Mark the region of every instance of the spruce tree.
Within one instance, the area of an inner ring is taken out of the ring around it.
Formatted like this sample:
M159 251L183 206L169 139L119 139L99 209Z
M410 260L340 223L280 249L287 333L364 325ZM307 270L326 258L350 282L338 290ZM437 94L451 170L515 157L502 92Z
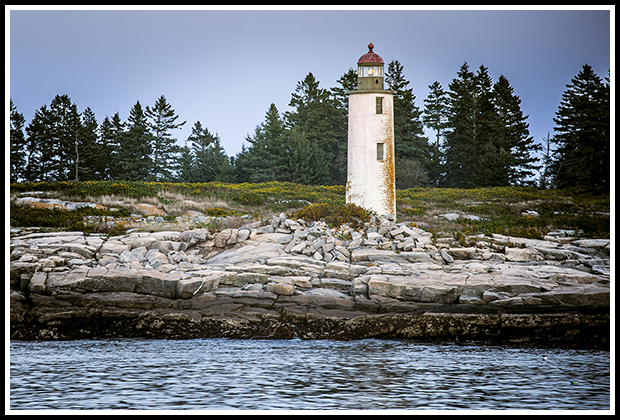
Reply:
M30 181L64 181L75 179L75 166L77 158L76 145L80 128L80 117L76 107L67 95L56 95L49 107L44 105L36 112L26 130L27 136L27 156L26 179Z
M26 164L24 172L24 177L26 181L34 182L35 181L52 181L50 174L50 157L53 152L51 145L53 141L51 134L50 118L48 116L49 112L46 105L44 105L36 111L26 129Z
M180 150L179 157L177 162L176 171L176 180L179 182L194 182L195 166L195 159L191 149L188 145L186 140L185 144Z
M77 133L75 146L76 152L75 177L75 181L98 180L104 179L105 162L108 158L109 154L105 146L99 142L98 133L98 124L94 113L88 106L81 114L80 128Z
M475 96L477 102L475 122L476 126L476 148L478 152L472 168L473 174L472 178L474 187L484 187L507 186L507 169L510 159L510 150L503 147L498 141L503 124L495 108L494 103L493 81L484 65L481 65L476 75L476 87Z
M466 61L457 73L457 77L449 85L450 104L448 118L448 127L446 131L445 158L445 173L444 186L460 188L473 188L477 186L474 173L476 166L477 157L482 151L477 141L480 135L478 118L479 106L479 98L477 94L477 84L476 75L470 71Z
M585 64L577 75L571 80L562 96L562 100L556 114L553 141L557 146L557 158L552 164L550 168L555 177L555 186L559 188L573 187L578 188L596 188L608 192L610 188L610 93L609 80L604 81L595 73L590 65Z
M18 111L11 98L10 103L10 182L18 182L24 179L26 163L26 139L24 133L25 117Z
M225 181L229 179L229 159L221 145L219 135L210 133L208 129L202 126L201 122L197 121L192 128L192 132L188 139L191 143L190 147L193 158L193 167L191 171L190 182L200 182Z
M330 178L329 166L325 165L317 166L316 156L320 156L322 152L316 142L311 141L303 131L297 128L293 128L287 131L284 153L285 164L282 173L282 180L289 182L307 185L325 185L329 184Z
M529 126L527 122L527 117L522 114L520 98L514 94L514 90L504 75L500 75L493 88L493 98L494 108L500 122L494 134L494 151L496 160L493 186L503 186L523 184L527 178L533 176L535 171L540 167L536 164L538 160L533 154L540 149L540 145L536 144L529 133Z
M247 152L247 163L251 169L249 173L249 182L259 182L282 181L284 176L283 173L285 163L284 160L284 144L286 140L285 133L284 121L273 102L269 107L265 117L265 121L257 126L253 135L245 138L251 144Z
M402 64L395 59L388 64L385 78L388 89L395 91L394 96L394 146L396 162L396 180L397 188L401 189L428 185L414 185L404 181L411 178L405 176L405 171L412 165L406 161L413 161L427 173L431 170L431 153L427 139L424 135L421 110L415 104L416 99L412 88L408 88L409 82L404 77ZM427 177L415 179L428 179Z
M319 83L315 78L312 73L308 73L304 80L298 83L289 105L294 110L285 113L286 123L286 128L290 130L295 129L296 133L288 138L296 143L290 147L296 150L308 141L312 145L315 174L306 176L294 177L301 179L317 179L312 183L331 184L331 167L334 160L337 141L337 132L334 126L334 115L337 111L328 90L319 87ZM299 167L305 167L301 162Z
M99 143L106 156L99 165L98 169L101 179L105 180L122 179L120 166L120 159L122 144L124 140L125 123L122 122L117 111L112 118L106 117L99 127Z
M156 181L171 180L173 177L173 167L178 158L180 148L176 143L176 139L172 137L170 131L181 127L187 122L176 123L178 116L167 101L163 94L155 103L152 109L147 106L145 114L149 120L148 125L152 134L152 154L153 172L149 178Z
M130 111L126 124L127 129L121 134L121 142L119 150L116 179L132 181L145 181L150 178L153 168L153 163L150 156L152 152L151 145L152 139L152 135L149 130L146 116L139 101L137 101Z
M340 85L330 89L335 109L332 121L336 136L336 142L334 150L334 158L332 166L332 183L339 185L345 185L347 180L348 126L348 96L346 92L357 89L357 73L354 69L350 69L336 81Z
M429 176L431 185L438 186L440 182L442 174L443 152L443 138L444 132L447 128L449 99L448 93L444 90L439 82L435 81L433 84L429 85L429 95L424 99L425 107L422 119L426 127L435 131L435 142L430 145L430 165Z
M66 95L57 95L52 101L49 108L51 121L51 126L54 151L51 156L51 162L53 178L58 181L74 180L76 176L76 165L79 160L79 132L81 127L80 118L76 105L71 102L70 98Z
M234 180L234 182L241 183L251 182L251 177L253 170L251 163L251 146L247 147L245 141L242 145L242 149L232 160L233 172L232 176ZM245 138L246 142L251 144L251 138L248 133Z

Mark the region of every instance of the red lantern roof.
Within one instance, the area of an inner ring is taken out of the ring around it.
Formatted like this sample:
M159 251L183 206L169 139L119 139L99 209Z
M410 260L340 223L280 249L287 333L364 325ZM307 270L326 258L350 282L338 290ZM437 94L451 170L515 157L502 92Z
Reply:
M358 64L374 64L372 63L384 64L384 62L382 58L377 54L373 52L374 45L371 42L368 46L369 50L369 52L361 56L359 60L358 59Z

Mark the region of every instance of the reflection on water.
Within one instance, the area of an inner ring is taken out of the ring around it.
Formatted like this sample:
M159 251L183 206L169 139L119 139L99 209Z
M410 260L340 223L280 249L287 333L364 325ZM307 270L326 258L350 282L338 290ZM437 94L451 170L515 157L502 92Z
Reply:
M12 342L10 348L10 409L258 409L439 409L545 409L609 410L610 406L610 352L594 350L530 349L482 345L424 344L401 340L317 341L287 340L240 340L218 339L171 341L172 340L125 340L95 340L56 342Z

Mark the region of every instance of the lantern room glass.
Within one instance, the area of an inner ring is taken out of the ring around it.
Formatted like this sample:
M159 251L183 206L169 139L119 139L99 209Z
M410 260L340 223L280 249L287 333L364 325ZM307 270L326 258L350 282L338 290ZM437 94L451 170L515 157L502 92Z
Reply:
M358 65L358 77L383 77L383 66L364 66L360 65L359 67Z

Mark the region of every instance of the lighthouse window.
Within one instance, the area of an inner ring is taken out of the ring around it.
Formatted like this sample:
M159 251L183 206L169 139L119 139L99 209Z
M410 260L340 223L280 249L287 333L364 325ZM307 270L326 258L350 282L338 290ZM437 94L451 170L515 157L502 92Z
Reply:
M379 161L383 161L384 159L384 143L377 143L377 160Z
M376 114L382 114L383 112L383 108L382 103L383 97L376 97Z

